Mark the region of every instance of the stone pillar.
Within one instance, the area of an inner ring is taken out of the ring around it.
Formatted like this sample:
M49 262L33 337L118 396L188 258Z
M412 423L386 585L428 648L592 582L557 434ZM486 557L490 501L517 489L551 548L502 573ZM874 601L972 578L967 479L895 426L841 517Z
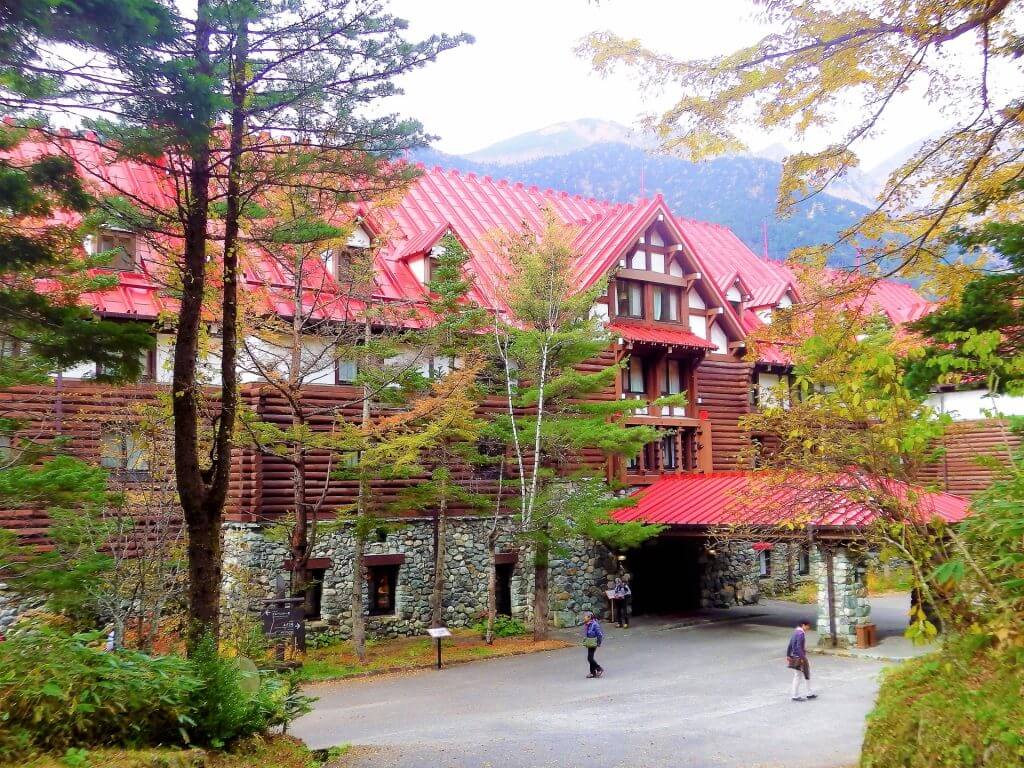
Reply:
M815 548L819 555L816 559L818 590L817 605L818 609L817 626L820 645L831 645L831 616L834 611L837 646L846 647L856 644L856 625L870 623L870 608L866 585L866 563L862 555L852 552L848 547L840 546L829 547L816 544ZM829 591L828 566L830 548L832 553L833 603L829 605Z

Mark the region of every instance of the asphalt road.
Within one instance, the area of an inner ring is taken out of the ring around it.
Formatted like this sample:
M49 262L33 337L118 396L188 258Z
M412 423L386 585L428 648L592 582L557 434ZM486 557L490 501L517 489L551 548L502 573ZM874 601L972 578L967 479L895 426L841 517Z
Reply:
M581 648L486 661L434 671L316 686L311 692L321 697L314 712L299 720L292 731L316 748L346 743L368 746L356 766L541 768L546 766L598 768L660 766L850 766L857 762L865 715L872 706L881 661L813 656L812 674L820 699L798 704L789 700L790 673L783 660L790 629L808 608L772 602L749 609L732 609L729 620L695 626L669 620L638 622L628 631L606 626L607 638L597 657L607 671L602 679L586 679L585 651ZM904 598L875 599L875 620L883 626L902 621Z

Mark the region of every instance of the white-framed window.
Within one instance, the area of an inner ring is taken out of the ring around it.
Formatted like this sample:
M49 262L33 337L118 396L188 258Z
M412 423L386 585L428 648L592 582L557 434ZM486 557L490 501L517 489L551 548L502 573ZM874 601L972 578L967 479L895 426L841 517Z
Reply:
M758 552L758 561L759 577L764 578L771 576L771 550L763 549Z
M351 384L356 381L358 374L358 366L356 361L352 360L338 360L336 363L336 375L335 380L337 384Z

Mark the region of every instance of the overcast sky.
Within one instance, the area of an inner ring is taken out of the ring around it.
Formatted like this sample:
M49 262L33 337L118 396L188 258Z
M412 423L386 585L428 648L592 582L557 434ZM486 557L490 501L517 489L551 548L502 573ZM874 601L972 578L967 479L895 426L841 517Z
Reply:
M445 54L437 62L401 80L407 92L394 106L402 113L423 120L429 132L439 136L438 149L461 155L513 135L576 118L593 117L634 125L639 114L660 105L658 101L646 103L626 75L603 79L593 74L588 64L572 52L577 42L591 31L608 29L674 55L702 57L726 52L757 39L764 30L757 25L749 0L600 0L518 0L512 4L484 0L391 0L392 12L409 20L412 36L439 31L468 32L476 36L476 44ZM861 153L865 168L933 132L937 126L926 105L918 100L899 109L888 122L886 134ZM780 137L751 136L748 140L754 150L773 142ZM667 105L666 94L659 99L662 106Z

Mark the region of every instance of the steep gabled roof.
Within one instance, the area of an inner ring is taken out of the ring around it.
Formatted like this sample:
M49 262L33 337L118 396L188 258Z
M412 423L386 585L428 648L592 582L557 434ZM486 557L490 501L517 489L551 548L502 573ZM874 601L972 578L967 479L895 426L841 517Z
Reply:
M434 167L423 171L396 203L386 208L367 200L352 206L352 212L380 243L374 269L375 299L407 305L423 303L427 293L409 263L430 249L450 229L470 253L468 268L476 280L471 299L498 312L507 310L503 287L510 268L503 257L502 238L518 231L542 232L546 211L578 232L574 243L582 255L576 267L581 290L603 278L653 221L660 221L684 246L684 255L704 278L697 285L723 311L719 318L734 338L742 338L759 325L750 308L775 307L788 290L797 298L795 275L785 264L756 256L732 231L723 226L674 216L661 196L626 204L613 204L578 195ZM77 162L87 180L99 193L124 193L143 205L166 208L173 204L174 194L160 161L141 163L122 160L87 134L80 138L65 134L50 140L21 142L10 155L25 162L55 149ZM118 274L120 285L103 296L85 296L100 312L144 318L163 307L161 276L166 266L146 248L139 253L139 272ZM243 285L252 292L264 291L270 308L287 302L291 279L270 255L249 247L244 266ZM895 324L916 319L932 308L908 286L882 280L871 294L872 307L886 313ZM337 288L334 276L317 260L304 269L303 290L315 304L321 294ZM748 309L738 316L724 296L738 275L749 291ZM170 252L175 252L173 239L162 245ZM330 316L332 301L325 301L323 312Z

